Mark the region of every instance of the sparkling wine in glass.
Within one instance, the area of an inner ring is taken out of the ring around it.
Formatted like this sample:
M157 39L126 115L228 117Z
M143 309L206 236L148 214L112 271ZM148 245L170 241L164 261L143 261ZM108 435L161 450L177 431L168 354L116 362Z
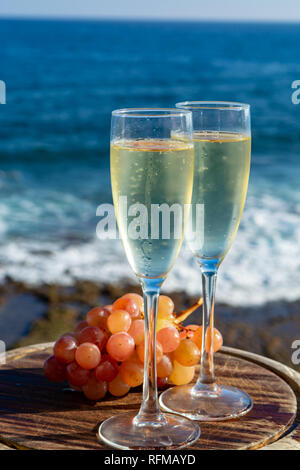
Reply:
M251 149L250 108L248 104L221 102L185 102L175 105L181 109L191 110L193 114L195 164L191 219L187 232L187 239L191 249L200 267L202 275L203 309L202 348L201 354L200 374L196 384L177 387L166 390L160 397L160 404L164 410L181 414L193 420L215 421L233 418L246 414L252 407L251 398L244 392L234 387L226 386L215 382L213 338L215 291L218 269L235 238L241 219L245 202L249 177ZM196 216L201 214L200 224ZM201 209L197 213L196 206Z
M186 418L161 412L158 403L156 364L156 325L158 301L160 288L176 259L181 246L189 214L186 209L191 203L194 167L194 156L192 122L192 113L186 110L174 109L125 109L112 112L111 147L111 177L114 206L120 234L129 263L142 285L144 297L145 331L145 362L142 404L138 413L134 411L116 415L103 422L99 429L99 436L106 444L119 449L169 449L182 448L194 442L200 435L199 427ZM175 214L160 225L161 218L157 216L157 209L162 207L163 211L172 207Z

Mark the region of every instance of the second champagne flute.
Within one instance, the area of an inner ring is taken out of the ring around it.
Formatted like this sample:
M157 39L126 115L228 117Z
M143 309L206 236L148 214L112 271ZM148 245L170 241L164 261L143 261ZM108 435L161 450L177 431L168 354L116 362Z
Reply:
M128 261L142 285L144 296L145 332L145 363L142 405L138 413L132 412L116 415L102 423L99 430L99 436L106 444L119 449L172 449L185 447L195 441L200 435L199 427L184 417L161 413L158 403L156 364L156 324L158 301L160 288L176 259L182 243L188 212L184 210L191 202L194 166L194 156L191 112L177 109L125 109L114 111L112 115L111 148L111 179L114 204L120 234ZM127 333L123 333L114 346L122 349L125 360L127 350L130 357L134 345L133 340ZM156 210L160 207L168 212L168 208L177 208L177 215L171 224L171 219L167 215L167 224L160 227Z
M242 215L246 196L249 176L251 147L250 120L250 108L247 104L224 102L185 102L175 105L179 108L192 110L193 116L195 159L195 168L192 204L192 215L187 234L188 242L202 271L203 303L203 315L200 375L196 384L177 387L166 390L160 397L160 403L163 409L181 414L195 420L215 421L238 417L247 413L252 407L251 398L244 392L236 388L215 383L213 335L215 291L218 269L226 254L230 248L237 232Z

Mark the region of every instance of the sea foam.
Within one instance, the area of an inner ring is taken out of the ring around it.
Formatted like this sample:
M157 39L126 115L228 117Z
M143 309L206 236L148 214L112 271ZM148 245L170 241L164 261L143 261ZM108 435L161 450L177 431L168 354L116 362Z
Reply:
M217 301L235 305L257 305L278 299L293 300L300 298L300 206L293 206L278 197L267 194L261 196L252 192L248 199L240 228L233 245L220 268L217 290ZM30 241L26 240L9 241L0 245L0 279L4 280L5 276L35 284L43 282L69 284L80 279L86 279L102 282L122 283L126 281L135 282L135 277L128 263L120 240L100 240L95 236L92 240L73 243L69 242ZM178 258L163 287L163 291L170 292L176 290L184 291L193 295L201 294L201 276L200 271L185 241Z

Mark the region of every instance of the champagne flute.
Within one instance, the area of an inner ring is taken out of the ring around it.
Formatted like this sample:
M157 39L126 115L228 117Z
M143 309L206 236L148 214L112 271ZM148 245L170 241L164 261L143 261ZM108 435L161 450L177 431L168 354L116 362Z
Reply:
M177 103L176 108L191 110L193 114L195 165L191 222L187 231L187 241L202 271L203 305L202 339L201 354L200 375L196 384L177 387L166 390L160 397L161 407L166 411L178 413L194 420L215 421L233 418L246 414L252 407L251 398L244 392L236 388L215 383L213 336L215 291L218 269L233 242L239 226L245 202L249 177L251 149L250 106L246 104L225 102L191 102ZM202 215L200 222L194 217L195 212ZM201 208L198 212L194 210L196 205Z
M156 325L158 301L160 288L176 259L182 243L188 212L183 210L191 203L194 168L194 155L192 121L192 115L190 111L175 109L123 109L112 112L111 145L111 179L114 205L120 234L129 263L142 285L144 297L145 331L145 360L142 404L138 413L130 412L111 417L102 423L99 429L99 436L106 444L119 449L169 449L182 448L194 442L200 435L199 427L184 417L161 413L158 403L156 363ZM154 216L153 208L159 206L172 207L174 204L184 216L174 217L174 225L169 223L167 236L157 225L158 220Z

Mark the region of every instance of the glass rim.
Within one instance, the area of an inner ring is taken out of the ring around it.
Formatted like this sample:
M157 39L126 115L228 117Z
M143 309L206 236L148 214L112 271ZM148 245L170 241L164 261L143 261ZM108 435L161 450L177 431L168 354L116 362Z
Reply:
M250 105L246 103L239 102L221 101L185 101L183 102L179 102L174 105L180 109L185 109L189 110L198 109L225 110L246 110L250 109Z
M181 108L123 108L121 109L117 109L112 111L112 116L116 117L129 117L150 118L156 118L171 117L186 116L192 113L190 110Z

